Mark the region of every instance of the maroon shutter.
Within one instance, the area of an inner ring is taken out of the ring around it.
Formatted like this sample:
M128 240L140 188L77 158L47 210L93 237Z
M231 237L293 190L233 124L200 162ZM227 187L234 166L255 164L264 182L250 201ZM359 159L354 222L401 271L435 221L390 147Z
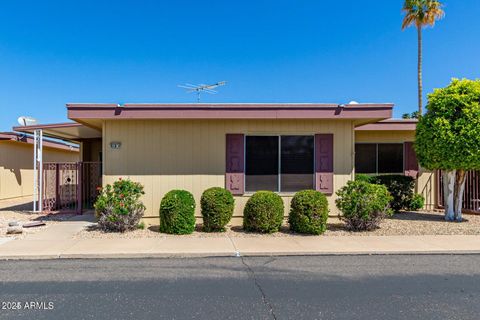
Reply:
M333 134L315 134L315 188L316 190L326 194L333 194L333 179L334 173L333 166L334 168L333 153Z
M226 137L226 189L230 191L234 195L242 195L244 192L244 134L227 134Z
M410 176L413 178L417 178L419 169L419 167L414 148L413 142L405 142L404 145L404 173L406 176Z

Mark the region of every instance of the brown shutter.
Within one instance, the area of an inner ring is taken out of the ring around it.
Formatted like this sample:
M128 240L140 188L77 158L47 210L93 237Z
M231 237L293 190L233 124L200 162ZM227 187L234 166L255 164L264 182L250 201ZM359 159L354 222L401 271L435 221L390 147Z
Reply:
M332 194L333 192L334 161L333 158L333 134L315 134L315 188L316 190L326 194Z
M404 145L404 174L413 178L417 178L419 169L419 167L414 148L413 142L405 142Z
M234 195L242 195L244 192L244 134L227 134L226 137L226 189L230 191Z

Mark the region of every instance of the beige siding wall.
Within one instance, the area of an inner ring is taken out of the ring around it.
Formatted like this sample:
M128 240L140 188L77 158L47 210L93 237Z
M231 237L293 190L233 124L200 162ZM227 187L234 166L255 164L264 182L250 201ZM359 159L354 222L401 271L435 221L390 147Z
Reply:
M0 141L0 200L5 199L29 196L33 194L33 145L21 142L5 141ZM48 148L44 148L43 162L70 162L79 160L79 152L62 151L57 149Z
M352 178L353 164L353 124L349 121L289 120L143 120L125 120L121 121L105 121L104 126L104 183L111 183L119 177L126 177L143 184L146 192L143 201L147 208L146 215L146 223L158 224L158 213L160 202L164 194L173 189L184 189L193 193L197 204L196 215L200 216L199 202L202 192L211 186L225 186L225 134L230 133L261 134L301 134L334 133L334 187L336 191ZM236 197L235 217L241 217L244 205L249 196ZM334 195L329 197L331 214L337 214L334 202ZM121 142L121 149L111 150L110 143L114 141ZM285 202L287 214L291 195L282 195Z
M373 143L401 143L415 140L415 131L355 131L355 138L356 142ZM416 192L420 193L425 199L425 205L424 209L429 210L435 209L436 199L436 191L435 174L426 170L421 167L416 186Z
M412 131L355 131L355 142L362 142L366 143L370 142L375 143L402 143L406 141L415 141L415 133Z

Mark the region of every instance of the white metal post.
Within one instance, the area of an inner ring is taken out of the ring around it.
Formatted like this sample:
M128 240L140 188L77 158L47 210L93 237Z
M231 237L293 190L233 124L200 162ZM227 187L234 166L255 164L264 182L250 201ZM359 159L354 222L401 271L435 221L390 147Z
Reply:
M33 192L33 211L36 212L37 210L38 190L38 180L37 161L37 130L35 130L34 133L34 156L33 160L34 170Z
M43 133L41 129L34 130L34 184L33 207L34 212L42 211L43 209L42 191L43 187L43 161L42 157L43 149Z
M40 144L38 157L39 167L39 211L42 212L43 210L43 132L40 128L39 133L40 136L39 140Z

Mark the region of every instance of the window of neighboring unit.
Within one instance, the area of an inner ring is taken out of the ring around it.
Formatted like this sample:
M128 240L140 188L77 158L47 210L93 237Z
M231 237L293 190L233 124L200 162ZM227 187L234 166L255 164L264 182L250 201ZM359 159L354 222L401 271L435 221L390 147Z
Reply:
M372 174L389 174L394 173L403 174L404 170L403 166L404 162L403 148L403 144L399 143L384 144L366 143L357 143L355 146L355 169L357 173Z
M378 173L398 173L403 174L404 170L403 165L404 165L403 156L403 144L378 144Z
M375 174L377 173L376 166L377 168L376 156L377 144L355 144L355 173Z
M314 167L314 136L246 136L245 173L245 191L250 192L261 190L265 190L285 192L293 192L305 189L313 189Z

